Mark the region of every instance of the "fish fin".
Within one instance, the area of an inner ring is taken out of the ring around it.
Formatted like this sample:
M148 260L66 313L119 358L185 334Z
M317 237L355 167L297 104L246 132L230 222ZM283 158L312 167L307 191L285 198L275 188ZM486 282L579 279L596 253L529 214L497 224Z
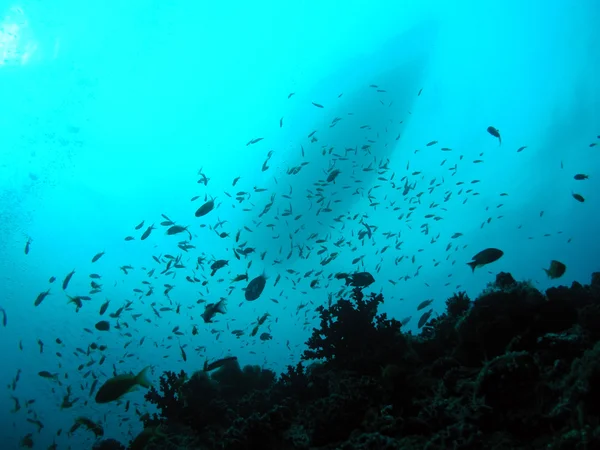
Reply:
M553 278L551 272L550 274L550 270L548 269L541 269L544 270L546 274L549 278Z
M472 272L474 273L476 266L477 268L477 262L475 261L473 261L466 264L468 265L472 268Z
M218 312L224 314L227 312L226 306L226 302L225 300L221 300L216 306L215 308L216 312Z
M152 386L150 381L148 378L147 373L150 368L150 366L146 366L143 370L139 372L135 379L137 384L138 384L144 387L149 388Z

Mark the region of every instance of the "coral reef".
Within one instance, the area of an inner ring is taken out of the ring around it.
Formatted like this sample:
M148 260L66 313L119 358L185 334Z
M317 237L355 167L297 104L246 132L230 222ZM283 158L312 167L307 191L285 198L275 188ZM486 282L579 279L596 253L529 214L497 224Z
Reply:
M383 295L367 295L355 288L350 297L318 309L322 321L308 341L301 361L277 378L273 372L250 366L242 368L233 360L211 374L202 371L189 376L167 372L162 375L159 389L150 389L145 398L157 406L159 414L143 417L145 429L130 445L130 449L224 449L229 450L430 449L520 449L571 450L600 448L600 274L593 274L591 285L553 288L542 294L527 282L516 282L510 274L503 273L473 302L462 292L447 300L445 313L428 321L418 336L402 332L400 322L377 313ZM319 360L306 366L308 360Z

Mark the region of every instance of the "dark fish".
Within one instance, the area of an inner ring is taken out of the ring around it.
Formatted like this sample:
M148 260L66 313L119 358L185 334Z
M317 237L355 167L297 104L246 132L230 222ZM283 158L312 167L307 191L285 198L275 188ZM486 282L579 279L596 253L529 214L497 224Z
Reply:
M211 271L211 276L214 276L217 271L218 270L223 267L229 264L227 260L216 260L211 264L211 268L212 272Z
M192 236L189 231L187 226L185 227L177 225L173 225L167 230L166 234L169 235L173 235L184 232L188 232L191 241Z
M504 253L500 250L495 248L487 248L474 256L472 262L466 263L471 267L473 272L478 268L496 261L502 257Z
M245 300L252 301L257 300L262 293L266 284L266 275L262 274L257 277L250 281L250 282L246 288L245 293Z
M324 106L318 103L312 102L313 105L319 108L324 108Z
M211 199L198 208L194 215L197 217L201 217L207 214L213 210L214 208L214 201L215 200Z
M332 182L336 183L335 182L336 177L342 172L340 170L334 169L329 173L326 181L328 182Z
M550 264L550 268L548 269L542 269L545 271L549 278L554 279L559 278L565 273L566 269L566 265L556 260L552 260Z
M148 238L151 233L151 231L155 229L154 224L150 226L146 229L146 230L141 237L141 240L146 240L144 239Z
M46 297L47 296L50 294L50 289L46 290L48 291L42 292L41 292L37 297L34 303L34 306L39 306Z
M520 152L527 148L527 146L523 146L521 147L516 151L519 152Z
M32 244L32 240L33 239L29 238L28 239L25 246L24 251L24 252L26 255L29 254L30 248L31 242Z
M135 386L139 385L148 388L152 387L147 377L147 372L150 367L148 366L142 370L139 374L135 375L131 374L118 375L106 381L99 389L95 397L96 403L106 403L117 400L125 394L131 391Z
M100 321L95 324L95 328L100 331L109 331L110 329L110 323L107 321L103 321Z
M100 315L103 315L106 311L109 305L110 301L111 300L107 300L106 302L101 305L99 312Z
M430 305L433 301L433 299L429 299L422 302L418 305L417 310L418 311L423 309Z
M427 322L431 316L433 312L433 309L432 309L427 312L424 313L419 320L418 325L418 327L419 329L423 327Z
M90 431L93 432L96 438L100 438L104 435L104 431L102 426L84 417L77 417L74 424L69 431L71 434L75 431L81 426L83 426Z
M144 220L134 228L137 230L138 230L142 228L144 224Z
M583 196L579 194L575 193L572 193L573 198L579 202L583 203L585 200Z
M287 98L290 99L294 94L295 96L295 92L293 92L289 94Z
M51 277L50 278L48 282L50 283L52 283L57 279L55 278L57 277L53 276Z
M589 178L588 175L582 174L576 174L574 177L575 180L585 180Z
M211 323L213 318L217 313L222 314L226 314L226 300L222 298L219 302L215 303L211 303L206 305L204 313L201 315L205 323Z
M237 361L237 357L226 357L213 362L209 364L208 361L209 360L205 361L203 370L206 372L214 370L223 366L229 363L231 363Z
M51 379L55 381L59 380L58 379L58 374L53 374L47 371L41 371L37 373L39 374L38 375L43 378Z
M71 279L75 272L75 270L74 270L68 274L65 278L62 285L63 290L66 290Z
M1 312L3 316L2 323L5 328L7 325L7 314L5 310L1 307L0 308L0 312Z
M269 333L265 332L261 334L259 338L263 341L272 340L272 336Z
M98 253L92 258L91 262L94 263L100 259L105 253L104 251L99 253Z
M355 287L364 288L370 285L375 282L374 277L368 272L358 272L356 273L347 275L345 274L346 285L349 285Z
M257 143L264 139L265 138L261 137L259 138L252 139L245 145L247 146Z
M500 136L499 130L492 126L489 126L487 129L488 133L495 137L499 139L499 145L501 145L501 134Z

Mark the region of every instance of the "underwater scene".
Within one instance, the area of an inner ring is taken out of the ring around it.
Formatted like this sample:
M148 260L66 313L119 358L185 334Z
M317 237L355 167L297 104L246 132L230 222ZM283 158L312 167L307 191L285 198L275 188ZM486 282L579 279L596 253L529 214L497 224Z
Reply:
M596 1L533 0L496 2L421 0L258 2L7 0L0 4L0 323L1 372L0 435L2 449L197 449L201 450L506 449L592 450L600 447L600 26L600 9Z

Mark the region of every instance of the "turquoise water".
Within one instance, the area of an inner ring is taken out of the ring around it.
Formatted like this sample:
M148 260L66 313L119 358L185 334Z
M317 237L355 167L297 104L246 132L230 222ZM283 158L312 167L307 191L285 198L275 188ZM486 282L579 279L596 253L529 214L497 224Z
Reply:
M30 432L36 448L89 448L94 434L81 429L67 435L76 417L83 416L103 424L106 436L126 442L142 429L137 414L150 411L141 390L127 394L126 402L97 405L89 390L97 377L97 388L116 373L137 372L151 364L153 381L165 370L198 371L206 361L235 354L242 364L257 364L278 371L297 362L316 320L314 308L346 291L334 273L369 270L377 280L368 289L385 295L384 311L399 319L413 316L407 327L417 333L418 303L431 298L434 311L443 311L445 299L460 289L474 297L502 270L541 288L578 281L587 284L599 253L597 201L600 162L599 9L592 0L570 4L560 1L505 2L484 7L478 2L306 2L284 5L267 2L230 4L115 2L92 7L81 2L4 3L0 5L0 206L0 306L7 317L0 342L3 359L2 439L10 449ZM243 290L247 282L230 282L236 275L247 273L250 279L265 273L268 283L258 301L246 302ZM474 272L465 263L488 246L503 250L503 258ZM201 319L206 305L227 298L227 312L208 324ZM565 263L568 271L557 281L543 273L552 259ZM169 236L161 214L192 232ZM215 209L201 218L194 214L205 200L215 198ZM230 262L211 277L208 265L221 258ZM180 257L181 267L166 272L167 255ZM232 251L244 243L255 252L237 259ZM89 296L78 312L67 296ZM249 334L264 313L270 314L255 337ZM107 333L93 327L102 318L112 326ZM40 370L57 374L58 381L39 377ZM34 299L49 288L50 293L37 308ZM499 130L503 143L486 131L490 125ZM61 409L69 385L72 406ZM118 319L107 316L131 301ZM333 168L340 171L334 182L324 182ZM71 270L76 272L64 291L62 281ZM90 294L92 280L103 285L99 292ZM156 227L144 241L140 235L153 223ZM105 351L88 350L91 343L108 346ZM184 240L196 247L183 251L177 244ZM108 298L110 305L101 318L98 310ZM373 235L359 239L367 224ZM205 257L204 267L197 267L197 257ZM165 296L165 283L175 287ZM259 339L267 331L273 340Z

